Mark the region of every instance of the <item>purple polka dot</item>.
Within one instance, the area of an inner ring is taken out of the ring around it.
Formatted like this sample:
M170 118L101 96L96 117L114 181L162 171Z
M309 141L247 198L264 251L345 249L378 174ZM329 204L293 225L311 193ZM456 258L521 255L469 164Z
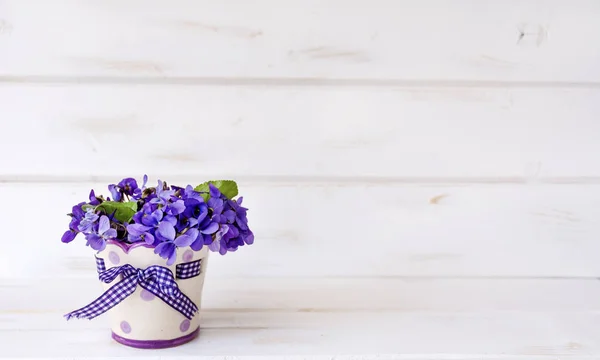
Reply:
M118 254L113 251L111 251L108 256L109 260L115 265L118 265L120 262L120 258Z
M127 321L123 321L120 323L120 327L123 332L127 334L131 332L131 328L130 324Z
M183 256L183 260L186 262L192 261L194 255L192 250L188 250L184 252Z
M140 292L140 296L143 300L147 301L150 301L154 299L155 297L156 296L147 290L146 289L142 289L141 294Z
M187 319L186 319L182 321L180 325L180 330L181 332L185 332L189 329L190 325L190 321Z

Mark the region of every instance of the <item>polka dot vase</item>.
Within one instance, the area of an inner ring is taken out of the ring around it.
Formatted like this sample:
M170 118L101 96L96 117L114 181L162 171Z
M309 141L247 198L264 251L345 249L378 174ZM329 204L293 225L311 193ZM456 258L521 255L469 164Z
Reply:
M199 333L199 317L198 313L190 320L165 303L151 292L138 285L135 292L107 312L111 326L113 339L122 344L138 348L153 349L172 347L184 344L194 339ZM201 260L200 265L200 275L184 279L176 278L177 284L181 292L200 308L203 287L208 256L208 250L205 246L201 251L193 251L189 248L178 250L177 259L173 265L167 267L166 260L153 253L153 249L142 243L137 243L128 247L122 243L115 242L107 244L106 248L95 256L104 260L106 269L127 264L139 269L145 269L150 266L157 265L169 268L175 277L177 265ZM119 277L109 284L101 283L105 291L123 279Z

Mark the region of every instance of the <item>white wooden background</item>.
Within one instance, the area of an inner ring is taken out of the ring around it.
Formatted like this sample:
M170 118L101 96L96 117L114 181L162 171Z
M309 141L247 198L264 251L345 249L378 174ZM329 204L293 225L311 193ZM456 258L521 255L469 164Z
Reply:
M0 253L0 357L50 358L224 356L291 358L466 359L600 359L600 85L600 2L593 0L421 0L252 0L0 0L0 190L3 244ZM91 250L81 241L67 245L60 243L72 205L87 198L90 187L107 194L106 184L145 174L177 184L197 183L212 178L237 178L256 234L256 243L233 254L211 257L202 310L202 335L196 342L179 348L151 353L136 351L110 342L105 320L66 322L59 316L99 295Z

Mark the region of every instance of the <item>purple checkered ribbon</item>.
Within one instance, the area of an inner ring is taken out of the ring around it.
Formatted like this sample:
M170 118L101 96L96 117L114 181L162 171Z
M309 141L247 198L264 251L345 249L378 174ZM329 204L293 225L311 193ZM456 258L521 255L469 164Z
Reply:
M106 270L103 259L96 258L96 261L99 274L99 279L105 283L109 283L116 279L119 275L122 275L123 280L110 288L103 294L91 303L84 307L69 313L65 315L66 319L77 318L81 318L92 319L107 311L118 304L133 293L138 285L155 295L190 320L198 310L197 306L184 294L180 291L170 269L157 265L151 266L143 270L135 268L128 264L121 266L111 268ZM187 270L197 267L198 275L201 268L192 262L185 264L181 264L188 278L193 273Z
M201 259L195 261L186 263L178 264L176 267L176 275L178 279L188 279L200 275L201 271Z

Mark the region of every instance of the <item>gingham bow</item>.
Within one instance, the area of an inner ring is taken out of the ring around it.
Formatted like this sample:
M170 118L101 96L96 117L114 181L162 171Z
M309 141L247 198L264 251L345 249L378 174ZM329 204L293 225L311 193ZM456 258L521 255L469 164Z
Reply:
M105 283L109 283L116 279L119 275L123 275L123 280L110 288L103 294L91 303L84 307L69 313L65 315L66 319L77 318L81 318L92 319L107 311L118 304L133 293L138 285L155 295L190 320L198 310L197 306L184 294L180 291L170 269L156 265L151 266L145 269L137 269L128 264L121 266L115 267L105 270L102 259L97 259L97 263L100 280ZM200 271L199 261L182 265L188 265Z

